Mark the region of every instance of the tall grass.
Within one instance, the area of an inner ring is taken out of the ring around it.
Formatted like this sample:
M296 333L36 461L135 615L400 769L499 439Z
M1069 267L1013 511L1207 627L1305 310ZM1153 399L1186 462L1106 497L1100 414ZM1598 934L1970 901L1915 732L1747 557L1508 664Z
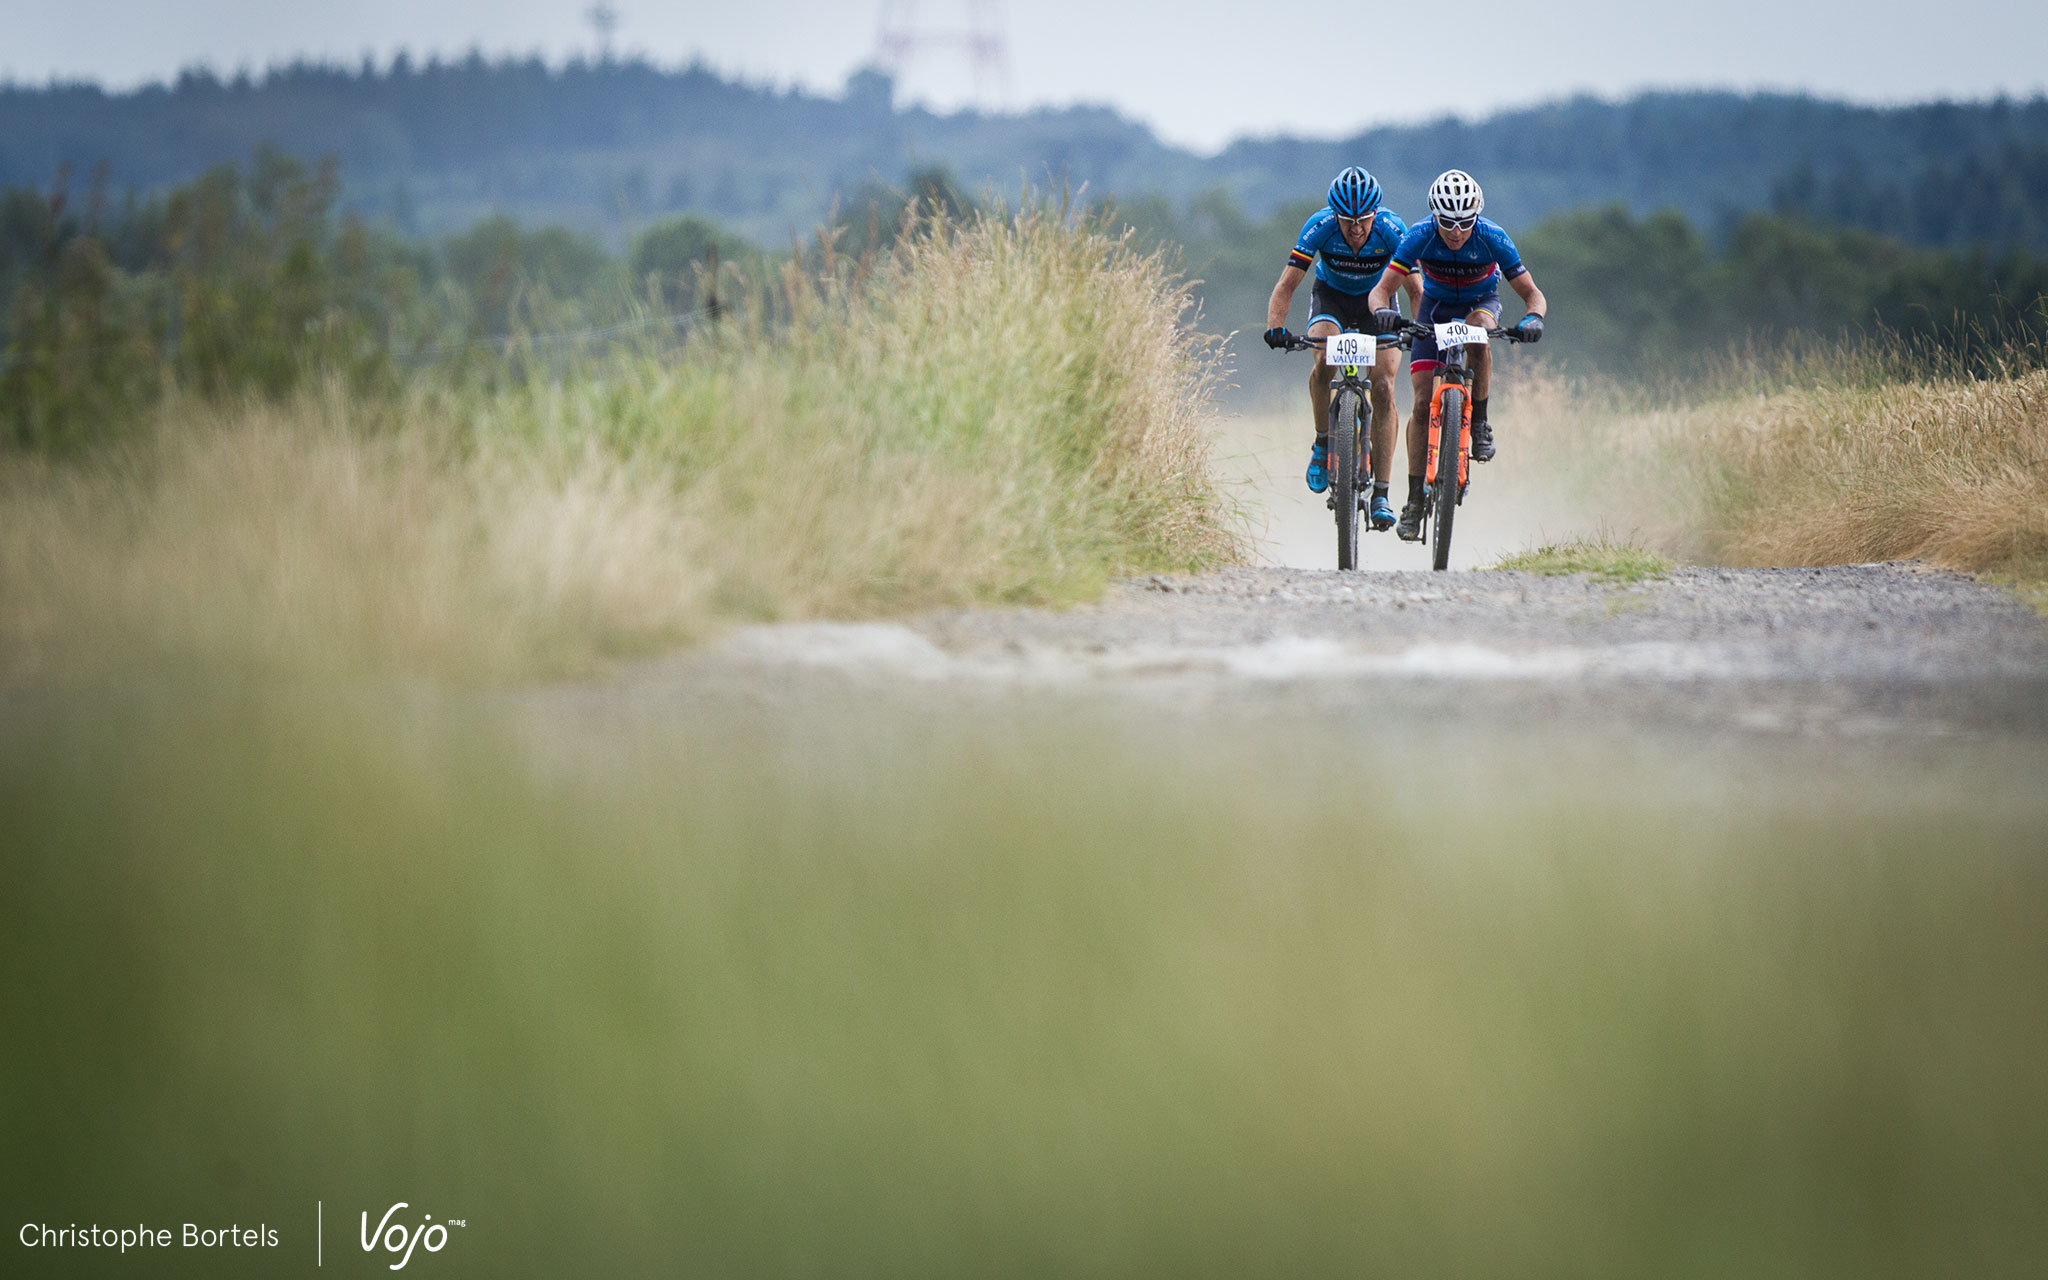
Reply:
M1803 564L1918 558L1961 569L2003 571L2048 567L2048 371L2008 379L1918 382L1780 395L1718 427L1725 478L1715 496L1716 527L1711 530L1721 559L1738 564Z
M1989 375L1973 376L1936 352L1871 341L1739 359L1707 378L1643 393L1550 380L1522 393L1529 414L1541 427L1547 466L1578 478L1604 513L1649 532L1660 548L1686 558L1740 566L1811 565L1917 558L1961 570L2048 577L2048 372L2026 345L2011 347Z
M1210 566L1238 555L1238 534L1210 478L1202 423L1210 377L1209 348L1179 321L1186 295L1164 262L1048 206L959 225L927 221L879 262L829 262L822 276L790 275L791 324L738 324L677 351L648 349L371 394L338 377L303 386L285 401L167 399L148 438L71 462L0 460L0 659L11 673L71 670L140 659L351 669L511 672L566 669L676 643L733 618L854 616L940 603L1082 599L1117 573Z

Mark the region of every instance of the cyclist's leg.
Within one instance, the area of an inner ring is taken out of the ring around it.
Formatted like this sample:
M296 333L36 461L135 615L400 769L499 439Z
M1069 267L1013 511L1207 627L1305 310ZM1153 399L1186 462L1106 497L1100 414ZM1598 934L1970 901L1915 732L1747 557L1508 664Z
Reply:
M1315 493L1326 492L1329 483L1328 450L1328 430L1334 372L1318 350L1309 377L1313 438L1312 450L1305 478L1308 488ZM1338 331L1336 323L1326 318L1317 318L1307 327L1307 336L1326 337Z
M1471 413L1471 457L1473 461L1483 463L1493 460L1497 452L1489 416L1489 407L1492 355L1489 342L1481 342L1470 347L1470 365L1473 370ZM1477 301L1467 318L1469 323L1489 331L1498 329L1502 303L1496 293Z
M1417 336L1411 347L1411 381L1414 397L1408 432L1407 457L1410 488L1409 502L1419 504L1427 463L1428 422L1438 361L1438 353L1433 336ZM1456 314L1425 294L1418 309L1416 322L1427 328Z
M1376 483L1386 484L1396 473L1393 453L1396 431L1394 381L1399 370L1401 350L1397 345L1385 344L1378 349L1371 378L1372 424L1370 448Z
M1468 364L1473 372L1472 395L1475 419L1484 420L1484 406L1489 397L1491 372L1491 343L1479 343L1472 346L1468 354ZM1499 295L1495 293L1475 303L1466 318L1468 323L1489 330L1498 330L1502 307Z
M1310 302L1311 317L1305 332L1310 337L1326 337L1340 331L1340 310L1344 297L1317 279L1312 286ZM1318 351L1310 375L1310 392L1314 434L1320 439L1327 433L1334 371Z
M1317 350L1310 376L1310 394L1315 433L1319 438L1326 433L1335 371ZM1326 337L1339 332L1339 327L1334 320L1319 318L1311 323L1306 330L1306 337Z
M1396 527L1396 535L1407 542L1421 539L1427 454L1428 421L1436 374L1437 363L1433 358L1423 362L1427 367L1411 367L1411 380L1414 398L1413 409L1408 426L1406 446L1407 470L1407 491Z
M1413 409L1409 419L1407 437L1407 459L1411 488L1419 490L1426 469L1428 420L1435 376L1435 364L1426 369L1411 369L1411 384L1414 397Z

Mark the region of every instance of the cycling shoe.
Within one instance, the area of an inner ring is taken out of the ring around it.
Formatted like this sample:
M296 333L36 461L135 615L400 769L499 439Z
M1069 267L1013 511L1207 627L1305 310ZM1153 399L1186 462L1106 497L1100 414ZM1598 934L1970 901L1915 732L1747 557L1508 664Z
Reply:
M1330 479L1326 443L1319 441L1313 446L1311 458L1306 471L1305 478L1307 486L1312 492L1323 493L1328 489Z
M1398 539L1412 542L1421 540L1425 506L1421 501L1411 501L1404 505L1395 529Z
M1369 518L1373 529L1377 531L1384 531L1396 524L1396 515L1389 499L1386 495L1376 495L1371 501Z
M1495 457L1496 451L1491 424L1483 421L1473 423L1471 427L1471 459L1475 462L1487 462Z

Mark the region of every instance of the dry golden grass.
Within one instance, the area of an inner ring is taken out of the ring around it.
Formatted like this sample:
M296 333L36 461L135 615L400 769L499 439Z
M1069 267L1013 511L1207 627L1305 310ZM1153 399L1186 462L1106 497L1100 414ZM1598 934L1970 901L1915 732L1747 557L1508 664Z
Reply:
M1586 499L1642 532L1657 549L1691 560L1745 566L1813 565L1910 558L2029 582L2048 577L2048 371L2021 370L1999 378L1907 377L1895 368L1869 379L1865 368L1848 363L1836 377L1819 376L1805 384L1646 407L1614 392L1553 384L1531 391L1550 469L1577 476Z
M1752 407L1728 405L1694 428L1726 471L1716 525L1707 532L1724 563L1799 565L1915 558L1966 570L2013 571L2048 556L2048 371L2003 380L1889 384L1871 388L1780 393Z
M773 333L745 324L683 350L614 355L557 377L503 378L490 387L423 382L394 400L361 398L330 382L286 402L221 406L172 396L148 441L71 464L0 458L0 676L28 678L164 662L496 676L565 670L685 642L730 619L867 615L946 603L1083 599L1118 573L1199 568L1238 557L1243 537L1211 480L1204 430L1210 348L1179 320L1186 295L1165 264L1048 207L961 227L927 226L884 262L789 282L799 321Z
M360 429L347 397L331 390L278 406L251 404L225 414L191 403L171 407L155 441L82 466L10 465L0 503L0 615L9 674L19 677L102 670L140 660L319 670L403 669L489 673L578 664L597 656L687 639L702 623L710 578L696 549L703 533L660 475L588 445L553 465L528 451L494 446L459 455L426 430L377 435Z

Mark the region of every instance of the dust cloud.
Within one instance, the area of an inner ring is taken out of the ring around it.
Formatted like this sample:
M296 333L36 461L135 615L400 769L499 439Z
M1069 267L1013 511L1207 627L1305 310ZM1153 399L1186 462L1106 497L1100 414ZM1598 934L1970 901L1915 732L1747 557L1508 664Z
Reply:
M1335 569L1334 521L1322 495L1310 493L1302 479L1312 437L1305 392L1293 398L1301 403L1220 415L1213 428L1218 474L1247 521L1255 563L1310 569ZM1511 405L1495 412L1498 458L1474 468L1470 492L1459 512L1452 549L1451 569L1489 568L1507 554L1602 531L1602 514L1567 495L1554 470L1529 465L1552 424L1531 422L1528 433L1520 432ZM1360 565L1367 571L1429 569L1429 550L1424 544L1400 542L1391 530L1378 534L1365 527ZM1399 444L1392 494L1397 509L1405 495L1405 445ZM1405 426L1407 395L1402 394L1399 411Z

